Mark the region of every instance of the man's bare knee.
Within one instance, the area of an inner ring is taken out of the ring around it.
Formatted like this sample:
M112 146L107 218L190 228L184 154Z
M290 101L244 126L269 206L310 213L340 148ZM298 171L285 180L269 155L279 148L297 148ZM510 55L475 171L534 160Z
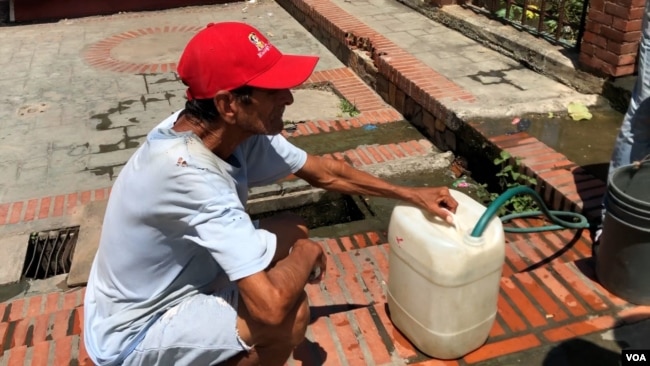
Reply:
M309 304L305 293L304 296L298 307L294 320L293 325L291 328L290 341L291 345L295 347L303 341L305 337L306 331L310 321L310 311Z

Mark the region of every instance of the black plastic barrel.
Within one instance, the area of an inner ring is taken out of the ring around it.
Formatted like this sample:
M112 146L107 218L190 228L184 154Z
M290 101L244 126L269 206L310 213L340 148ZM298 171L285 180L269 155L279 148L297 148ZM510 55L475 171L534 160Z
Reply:
M606 214L604 219L601 240L596 259L596 272L600 283L610 292L631 303L645 305L650 305L650 161L639 165L630 165L621 167L614 171L609 180L605 201Z

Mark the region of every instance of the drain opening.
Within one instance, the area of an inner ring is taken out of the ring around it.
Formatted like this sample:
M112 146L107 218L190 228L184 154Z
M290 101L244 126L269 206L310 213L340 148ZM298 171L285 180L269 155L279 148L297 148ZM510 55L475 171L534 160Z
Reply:
M251 215L251 219L260 219L270 217L283 212L291 212L296 214L305 219L308 229L311 229L362 220L366 219L364 213L358 206L353 197L347 195L343 195L335 199L323 199L318 202L293 208Z
M29 239L27 253L24 264L22 274L24 278L33 279L45 279L69 272L76 243L79 232L79 226L61 228L38 232L31 232Z

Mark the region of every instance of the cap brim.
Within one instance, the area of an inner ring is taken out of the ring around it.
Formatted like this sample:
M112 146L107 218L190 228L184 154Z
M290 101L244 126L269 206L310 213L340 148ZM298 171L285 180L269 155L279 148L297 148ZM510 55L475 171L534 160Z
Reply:
M293 55L284 54L272 67L245 84L250 86L268 89L287 89L295 87L305 82L313 72L319 59L319 56Z

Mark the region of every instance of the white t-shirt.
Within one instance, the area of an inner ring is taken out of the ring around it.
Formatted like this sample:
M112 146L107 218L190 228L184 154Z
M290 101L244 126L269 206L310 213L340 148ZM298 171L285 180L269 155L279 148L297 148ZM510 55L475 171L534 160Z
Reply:
M290 143L282 136L254 136L243 142L226 162L208 150L196 135L190 132L177 133L170 128L177 119L179 111L168 118L148 134L146 141L131 157L114 183L106 211L98 250L91 269L85 296L85 343L92 360L99 365L111 362L136 335L156 314L205 289L220 276L235 281L265 269L273 258L276 246L275 234L256 228L245 210L249 187L269 184L299 170L307 160L306 152Z

